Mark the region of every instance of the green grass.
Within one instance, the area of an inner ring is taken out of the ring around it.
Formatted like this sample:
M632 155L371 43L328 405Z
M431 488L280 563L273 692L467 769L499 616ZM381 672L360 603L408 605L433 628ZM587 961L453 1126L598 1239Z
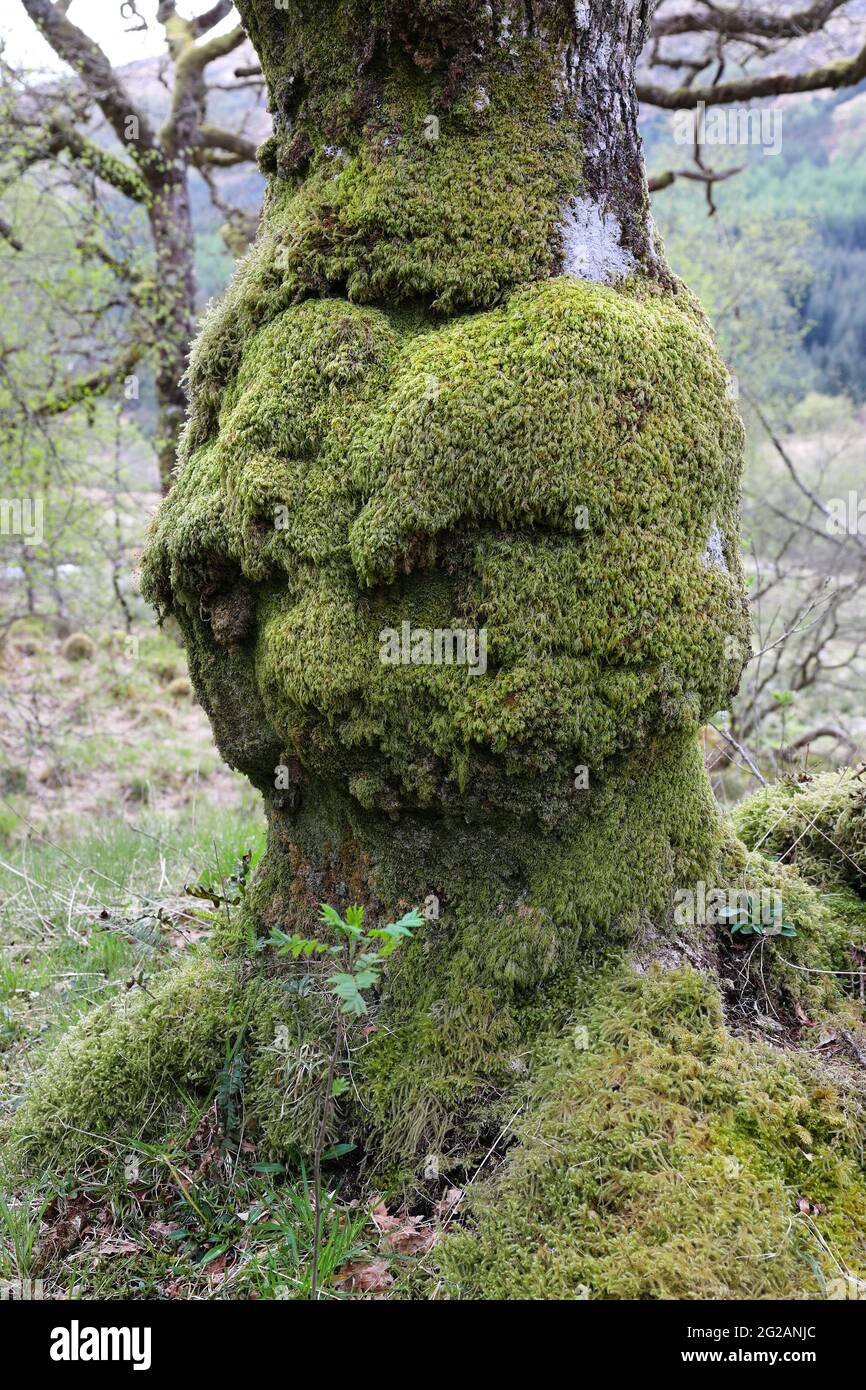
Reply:
M251 849L255 860L261 849L264 822L255 810L198 805L195 816L166 818L145 812L136 826L109 816L78 840L49 840L41 836L0 852L0 1055L32 1046L37 1041L52 1041L85 1011L125 986L130 979L142 980L164 966L208 925L196 900L185 896L183 888L205 876L229 875L237 855ZM8 1105L7 1085L15 1092L27 1069L13 1066L6 1055L7 1072L0 1096Z
M197 1101L184 1096L179 1127L158 1146L120 1139L107 1165L34 1177L26 1186L0 1175L0 1278L43 1278L49 1296L96 1298L207 1298L307 1299L315 1217L306 1174L259 1162L242 1129L227 1136L217 1114L215 1075L213 1095ZM210 905L183 894L185 885L220 881L234 871L240 853L260 854L264 824L258 810L199 805L195 817L143 813L137 828L107 814L78 838L35 839L0 850L0 1104L8 1116L22 1099L32 1070L46 1050L91 1006L125 989L140 989L189 949L186 937L207 928ZM343 1297L334 1277L349 1263L371 1257L377 1238L368 1211L326 1193L319 1267L322 1297Z
M168 687L187 672L184 653L161 632L142 629L136 659L124 659L126 635L94 632L94 658L70 665L62 656L59 642L42 623L19 624L1 661L16 681L16 698L0 718L0 945L0 1131L22 1101L34 1072L56 1042L92 1007L125 992L148 991L157 977L197 947L214 925L212 904L184 891L201 883L221 889L247 850L257 862L265 830L259 799L245 781L228 773L214 746L203 711L187 698L172 698ZM177 1124L155 1147L119 1135L96 1168L80 1162L23 1179L0 1166L0 1279L42 1279L48 1297L302 1299L308 1296L315 1215L305 1172L261 1163L245 1129L242 1089L231 1122L220 1110L220 1075L215 1074L209 1095L178 1097ZM378 1239L366 1208L341 1197L337 1173L325 1198L319 1267L321 1297L344 1297L334 1278L344 1266L375 1251ZM32 749L15 712L37 706L50 734Z

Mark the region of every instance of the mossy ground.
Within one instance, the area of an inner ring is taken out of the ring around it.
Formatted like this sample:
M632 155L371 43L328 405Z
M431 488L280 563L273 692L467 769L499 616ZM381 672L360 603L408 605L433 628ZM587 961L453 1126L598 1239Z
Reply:
M530 902L500 918L482 890L468 883L395 965L367 1035L353 1045L353 1096L338 1104L329 1140L357 1142L361 1190L405 1194L424 1211L444 1185L469 1183L468 1198L422 1266L395 1287L396 1296L467 1298L753 1298L838 1296L838 1280L864 1278L863 1235L866 1212L864 1101L850 1070L799 1052L790 1034L783 1049L725 1025L730 999L711 975L687 965L641 965L647 917L627 910L573 933L555 910L543 912ZM303 999L268 951L252 953L243 911L217 932L211 949L85 1018L50 1055L15 1123L13 1152L73 1172L86 1161L114 1167L129 1153L174 1153L190 1115L205 1113L233 1050L242 1038L244 1132L259 1162L293 1167L310 1149L329 1046L329 1015L314 989ZM798 937L764 943L759 982L791 1019L797 1005L827 1029L857 1027L856 999L834 975L787 974L783 962L819 971L841 968L851 937L829 901L793 872L709 836L706 850L724 881L779 888ZM295 897L277 908L280 921L313 929L313 866L295 860ZM261 914L287 875L266 859L246 910ZM567 883L565 865L548 866L539 883ZM706 952L706 933L684 933L688 949ZM149 1273L158 1292L167 1273ZM610 903L609 888L600 887L598 904ZM647 804L662 804L650 784Z
M495 939L473 944L499 979L507 1007L491 1014L490 981L471 983L472 939L463 944L464 998L428 1007L442 985L418 989L435 956L422 934L391 986L408 1011L402 1027L382 1008L372 1014L373 1031L353 1047L352 1077L364 1110L340 1103L330 1139L360 1141L369 1168L361 1190L406 1194L423 1211L446 1185L469 1183L467 1197L435 1247L396 1287L395 1296L480 1299L838 1297L839 1281L866 1277L863 1242L866 1202L864 1097L849 1069L828 1070L825 1060L728 1031L717 982L689 966L636 968L634 954L598 943L557 962L556 933L529 910ZM87 1016L51 1053L16 1121L12 1154L19 1161L24 1138L37 1171L48 1161L57 1174L89 1172L86 1190L109 1191L131 1154L162 1174L193 1233L173 1263L154 1251L111 1279L146 1278L157 1297L170 1280L195 1287L195 1261L222 1240L243 1249L243 1233L232 1213L240 1200L201 1179L177 1189L176 1172L191 1174L189 1154L202 1144L215 1156L227 1139L214 1111L211 1138L191 1137L209 1111L228 1057L243 1038L244 1075L236 1097L252 1159L294 1170L314 1128L329 1039L317 1000L301 1014L270 965L243 982L243 966L199 953L150 984ZM767 976L774 952L791 952L813 962L835 948L816 931L814 939L768 944ZM247 1269L233 1296L272 1296L287 1256L282 1254L269 1284ZM798 929L833 924L803 884ZM850 1025L843 996L824 992L825 1019ZM166 1198L155 1193L144 1205L164 1212ZM88 1274L105 1290L108 1272Z
M536 1074L510 1101L514 1146L494 1177L477 1185L468 1227L449 1236L432 1258L440 1296L463 1299L732 1299L822 1297L842 1271L862 1280L866 1271L866 1184L863 1104L837 1092L815 1064L727 1034L715 985L688 967L636 976L631 967L612 967L585 981L573 1000L575 1027L550 1044Z
M866 889L866 782L856 770L848 769L809 777L805 780L795 778L785 779L752 795L735 810L734 819L736 830L750 850L759 849L765 854L799 867L804 876L828 891L851 890L862 898Z

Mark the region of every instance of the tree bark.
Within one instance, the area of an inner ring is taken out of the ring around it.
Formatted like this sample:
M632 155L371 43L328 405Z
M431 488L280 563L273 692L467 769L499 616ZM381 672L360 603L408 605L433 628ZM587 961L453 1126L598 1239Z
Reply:
M196 289L194 242L188 187L188 174L185 168L173 170L167 178L155 181L147 208L155 255L158 284L154 294L153 320L156 354L155 387L158 415L156 450L163 493L170 489L177 457L178 438L188 409L184 381L190 345L194 333Z

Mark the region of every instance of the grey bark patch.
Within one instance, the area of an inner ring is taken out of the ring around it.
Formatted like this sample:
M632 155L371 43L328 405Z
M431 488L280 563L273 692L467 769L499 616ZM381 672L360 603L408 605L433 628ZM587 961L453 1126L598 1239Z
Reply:
M711 529L706 548L702 558L705 565L714 567L728 573L728 567L724 554L724 540L718 525L714 522Z
M628 276L636 267L635 257L621 244L621 226L610 212L605 212L590 198L578 196L570 201L560 225L563 242L563 264L565 273L597 283L608 283Z

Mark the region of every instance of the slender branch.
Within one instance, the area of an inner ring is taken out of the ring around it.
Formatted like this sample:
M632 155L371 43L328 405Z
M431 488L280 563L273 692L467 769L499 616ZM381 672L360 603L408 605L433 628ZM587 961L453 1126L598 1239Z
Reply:
M86 376L78 378L64 389L48 397L30 410L32 414L43 418L63 413L74 406L104 394L131 372L144 355L146 346L139 342L132 346L120 360L106 367L100 368Z
M835 89L856 85L866 77L866 42L859 52L851 59L841 60L801 73L771 73L698 87L684 86L669 88L653 83L638 83L637 90L639 101L669 110L695 109L701 101L707 105L742 104L761 98L826 89Z
M53 119L44 132L44 144L38 136L31 149L19 162L19 168L23 169L65 153L100 179L134 201L144 203L148 201L148 189L138 169L105 150L66 123Z
M678 179L684 179L703 183L709 185L725 181L744 170L744 164L728 170L718 172L709 170L691 169L684 169L676 171L669 170L648 180L648 189L650 193L661 191L671 186Z
M771 426L764 413L752 395L746 391L746 397L796 486L801 493L829 520L834 520L831 510L801 478L789 454ZM861 549L866 550L866 539L854 531L852 538Z
M738 6L734 8L723 8L707 4L700 13L693 11L656 17L652 27L653 38L682 35L700 32L712 32L728 38L750 38L754 36L778 39L792 39L821 30L835 11L841 8L848 0L818 0L807 8L790 14L767 14L760 10Z
M212 29L231 13L234 7L233 0L218 0L209 10L191 21L196 38L201 37Z
M0 238L4 239L15 251L22 251L24 248L23 244L16 236L12 227L4 218L0 217Z

